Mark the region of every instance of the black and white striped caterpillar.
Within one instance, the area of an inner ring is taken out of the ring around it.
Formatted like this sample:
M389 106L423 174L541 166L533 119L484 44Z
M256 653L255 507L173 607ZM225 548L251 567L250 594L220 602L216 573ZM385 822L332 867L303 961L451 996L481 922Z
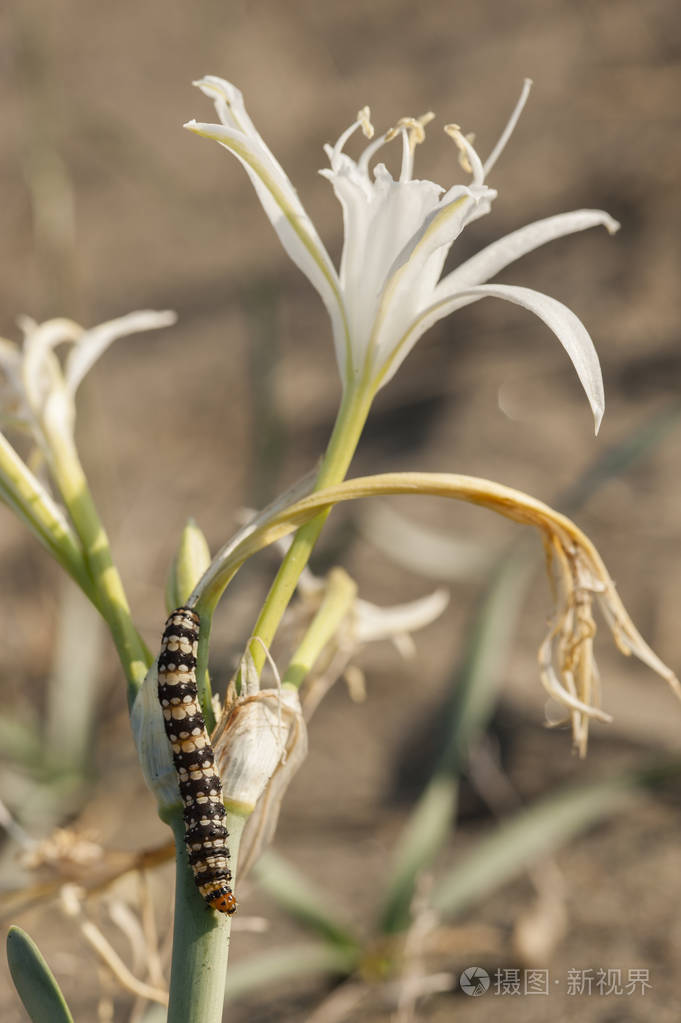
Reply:
M196 661L200 623L199 616L189 607L180 607L171 613L165 624L158 664L158 694L178 776L180 792L184 806L185 840L189 861L199 893L211 908L231 915L237 909L237 902L230 885L232 875L228 866L229 850L227 846L228 832L224 824L225 812L220 778L215 767L214 755L198 699L196 676Z

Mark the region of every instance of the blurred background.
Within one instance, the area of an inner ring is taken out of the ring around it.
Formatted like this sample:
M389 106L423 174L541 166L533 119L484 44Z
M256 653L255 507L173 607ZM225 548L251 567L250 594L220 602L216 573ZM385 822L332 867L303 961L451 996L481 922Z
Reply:
M15 316L69 316L89 326L140 308L177 310L175 328L117 342L83 384L78 423L79 447L140 628L153 650L161 634L164 581L183 523L194 515L214 550L230 535L244 506L259 507L311 468L326 444L340 395L327 314L310 286L286 258L240 167L224 150L181 129L187 119L213 120L212 105L190 83L205 73L225 76L242 88L251 118L288 173L331 253L338 256L342 237L338 205L321 176L323 142L333 142L365 103L379 131L402 115L438 114L417 154L416 173L447 186L461 179L454 148L439 126L455 120L489 153L527 76L535 82L526 110L489 183L500 191L492 213L469 228L455 246L454 263L527 222L579 207L603 208L623 223L614 239L599 229L556 242L511 267L500 279L546 292L574 309L589 329L602 360L607 412L597 440L585 397L564 351L539 321L505 303L481 302L432 328L376 403L352 474L404 469L458 472L490 477L554 504L612 447L646 448L588 488L574 516L599 549L634 620L664 661L681 667L678 420L681 224L678 175L681 164L681 23L673 0L603 2L464 0L292 3L197 0L193 4L12 0L0 9L0 238L0 335L18 340ZM463 648L487 571L519 529L483 511L409 499L380 506L394 528L427 530L444 545L428 559L411 532L398 546L416 553L410 568L380 548L388 521L355 509L336 512L315 564L320 572L338 561L358 579L362 597L386 605L422 596L443 582L451 588L451 604L437 624L416 636L416 658L405 663L387 643L362 656L368 698L355 704L339 683L319 709L310 730L311 753L286 800L276 841L278 851L327 889L362 927L404 817L427 777L437 719ZM3 704L21 732L49 718L55 743L63 735L48 681L76 663L69 628L92 637L82 685L92 729L87 732L88 795L64 801L59 817L116 850L151 846L167 837L137 771L114 648L73 601L55 566L9 512L0 509L0 544ZM674 1019L673 964L678 958L678 807L668 793L584 836L557 856L566 892L568 930L549 958L556 977L579 965L649 968L653 986L644 1001L616 1002L618 1019ZM536 571L502 666L502 698L491 740L516 791L528 801L566 779L583 781L679 748L681 709L659 679L619 654L603 628L597 650L612 727L594 729L589 761L573 758L567 731L546 731L535 656L551 605L537 542ZM99 984L89 950L68 936L56 909L42 904L17 920L36 936L81 1019L92 1018ZM276 568L276 555L267 552L244 570L221 605L213 646L214 675L226 682ZM304 1020L325 991L314 981L275 999L246 1000L230 1019ZM292 925L253 887L242 906L271 920L265 936L234 932L233 962L286 939ZM2 798L26 829L51 806L7 758ZM510 932L528 897L522 882L476 907L470 918ZM447 864L490 824L487 810L472 787ZM427 1018L467 1020L477 1006L470 999L441 996L426 1011ZM491 1006L512 1018L545 1019L546 1001L508 997ZM612 1019L613 1001L593 997L579 1002L586 1019ZM2 998L3 1020L23 1019L10 990ZM157 882L167 927L170 873ZM572 1007L557 994L549 1005L556 1020ZM493 963L513 961L502 948Z

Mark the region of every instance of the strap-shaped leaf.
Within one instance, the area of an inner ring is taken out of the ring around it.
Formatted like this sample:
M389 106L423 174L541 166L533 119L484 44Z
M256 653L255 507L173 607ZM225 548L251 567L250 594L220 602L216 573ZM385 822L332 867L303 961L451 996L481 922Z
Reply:
M321 935L331 944L357 953L360 947L358 938L336 909L327 898L325 893L319 890L282 857L270 850L260 858L254 872L260 885L266 889L290 914Z
M542 857L550 854L595 824L623 811L633 811L640 802L644 791L680 774L681 764L677 758L647 767L623 772L605 780L570 786L539 801L500 825L487 837L478 841L472 854L463 860L433 888L430 898L432 904L445 918L459 915L468 907L515 878Z
M23 1004L33 1023L73 1023L73 1018L54 976L35 943L25 931L13 925L8 932L7 949L8 962L13 981Z

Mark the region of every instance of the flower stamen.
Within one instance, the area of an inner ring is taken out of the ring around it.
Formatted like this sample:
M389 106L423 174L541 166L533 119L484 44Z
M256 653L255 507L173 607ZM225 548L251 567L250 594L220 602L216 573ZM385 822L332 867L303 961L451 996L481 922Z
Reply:
M362 174L368 175L369 164L374 155L386 142L391 141L397 134L394 128L389 130L375 139L364 149L357 162L358 171Z
M368 139L374 138L375 130L370 118L370 110L369 106L365 106L357 113L357 121L361 127L363 134Z
M411 152L413 152L417 144L421 144L425 139L425 125L428 121L433 119L434 114L430 113L417 118L407 117L400 118L397 124L397 129L401 130L407 135Z
M506 126L501 135L492 152L484 164L484 174L487 175L492 169L497 161L510 137L513 132L525 105L532 85L532 80L527 77L524 81L520 96Z
M473 184L481 187L484 183L485 172L481 161L472 144L473 135L464 135L459 125L452 123L444 126L444 131L455 143L459 151L459 163L462 168L473 176Z
M374 129L370 119L370 108L366 106L357 111L357 119L340 135L331 152L330 162L333 164L338 158L342 152L347 142L359 128L367 139L371 139L374 134Z

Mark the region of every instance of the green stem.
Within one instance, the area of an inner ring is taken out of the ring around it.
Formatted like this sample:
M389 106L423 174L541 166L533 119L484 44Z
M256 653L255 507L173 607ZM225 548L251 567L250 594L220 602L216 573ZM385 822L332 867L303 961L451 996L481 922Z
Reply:
M285 611L293 595L299 578L309 559L330 510L326 509L298 530L272 584L253 632L254 639L260 639L265 648L269 648ZM359 384L356 388L349 388L343 398L334 427L315 485L315 491L342 482L347 472L356 448L373 399L373 392ZM262 643L251 641L250 648L257 672L261 672L265 659Z
M176 847L176 889L169 1007L167 1023L218 1023L222 1020L231 927L231 917L211 910L198 893L187 858L184 838L185 832L181 809L177 808L168 820L174 832ZM246 818L228 813L226 821L230 836L231 864L236 865L240 840Z
M64 433L53 431L50 436L53 474L83 547L87 566L97 595L97 604L111 631L128 683L128 701L131 705L152 661L151 655L134 627L130 610L120 576L114 564L107 535L99 517L72 439Z

